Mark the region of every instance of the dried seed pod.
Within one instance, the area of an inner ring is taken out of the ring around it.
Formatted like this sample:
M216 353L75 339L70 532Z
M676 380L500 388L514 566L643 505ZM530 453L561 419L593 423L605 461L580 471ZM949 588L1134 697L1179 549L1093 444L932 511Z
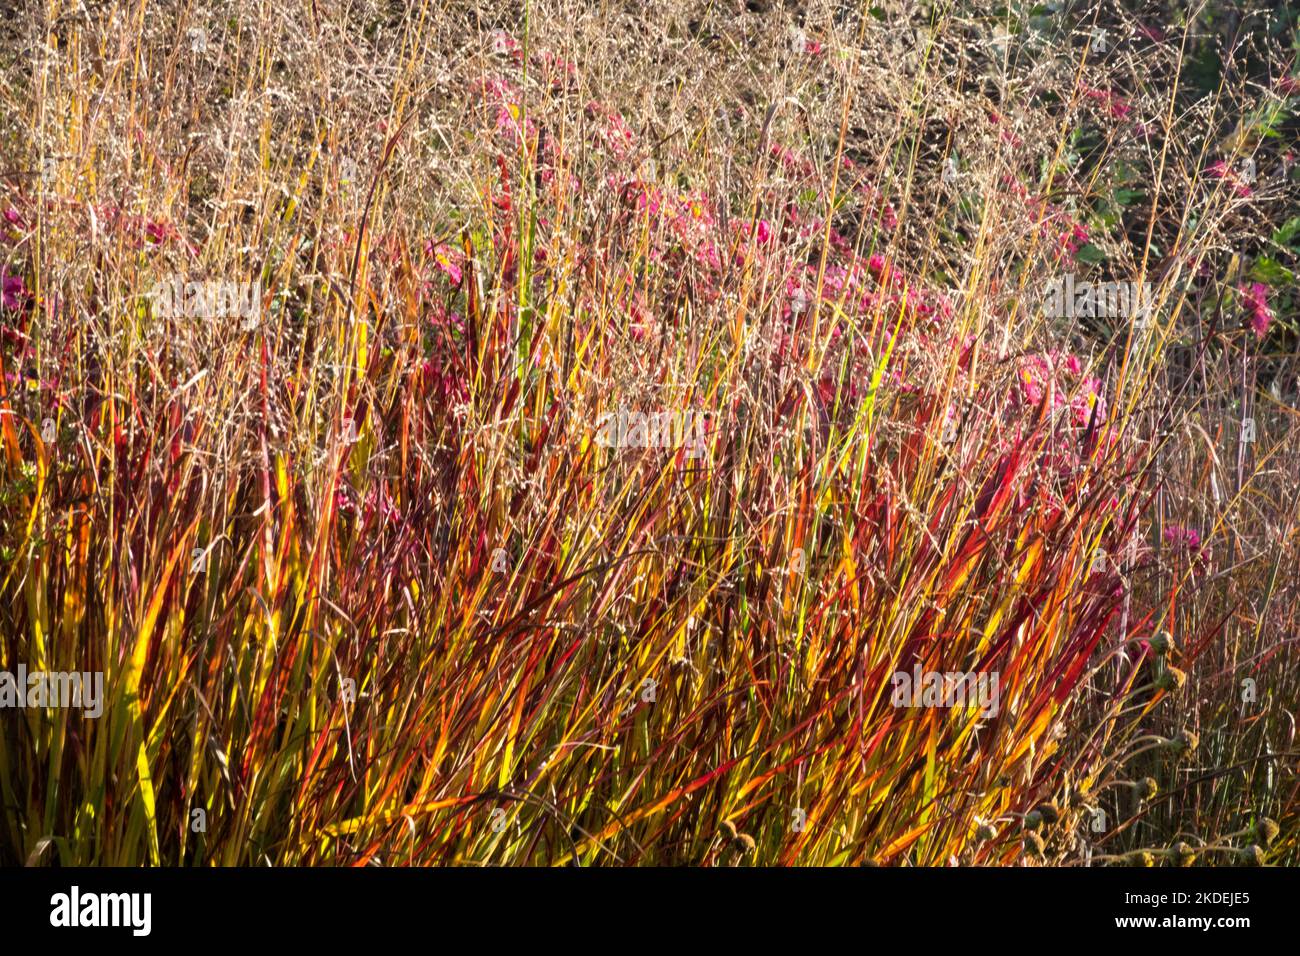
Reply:
M1186 842L1182 841L1178 841L1171 846L1168 851L1169 858L1177 867L1189 867L1195 864L1196 858L1196 854Z
M1183 729L1179 733L1173 740L1173 744L1179 753L1191 753L1196 751L1199 745L1199 736L1194 732L1188 729Z
M1040 858L1043 856L1045 848L1045 842L1042 836L1036 832L1031 831L1024 834L1023 845L1024 850L1030 857Z
M1151 852L1144 850L1140 850L1131 852L1125 856L1125 861L1129 866L1146 867L1153 867L1155 864L1155 857Z
M1059 808L1055 801L1048 801L1038 805L1034 812L1038 813L1043 821L1050 826L1056 824L1060 818L1060 813Z
M1265 852L1261 846L1253 844L1248 846L1239 852L1239 859L1242 866L1265 866Z
M1176 652L1177 648L1176 644L1171 636L1166 632L1162 631L1151 638L1149 642L1153 650L1159 655L1166 655L1171 652Z
M1186 672L1172 666L1166 666L1160 674L1155 683L1156 688L1170 692L1180 688L1186 683Z
M1270 846L1280 833L1280 827L1275 821L1267 817L1261 817L1255 827L1255 833L1260 843L1265 847Z
M1153 798L1158 794L1159 790L1158 786L1154 778L1148 776L1133 784L1137 799L1144 802Z

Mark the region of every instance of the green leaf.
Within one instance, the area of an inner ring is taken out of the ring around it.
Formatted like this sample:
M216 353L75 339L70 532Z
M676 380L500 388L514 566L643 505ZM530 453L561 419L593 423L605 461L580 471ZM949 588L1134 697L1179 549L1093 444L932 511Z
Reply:
M1251 277L1272 287L1277 287L1289 285L1295 282L1295 275L1275 260L1268 257L1260 257L1254 264L1250 273Z
M1279 228L1272 236L1272 241L1279 246L1288 247L1292 245L1293 241L1300 233L1300 215L1290 219Z
M1075 257L1077 260L1090 264L1096 264L1105 261L1106 257L1104 253L1097 247L1090 243L1084 245L1076 252Z

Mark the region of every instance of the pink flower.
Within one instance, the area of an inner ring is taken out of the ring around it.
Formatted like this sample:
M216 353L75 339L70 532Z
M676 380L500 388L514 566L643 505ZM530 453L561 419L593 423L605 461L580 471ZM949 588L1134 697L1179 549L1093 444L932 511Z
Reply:
M1264 338L1275 316L1268 304L1268 286L1259 282L1255 282L1246 287L1240 287L1239 290L1243 297L1243 303L1250 314L1250 325L1258 338Z
M1072 255L1076 254L1083 246L1089 242L1090 237L1088 229L1084 224L1078 223L1073 223L1069 232L1064 236L1063 241L1068 252Z
M21 276L7 273L0 273L0 290L2 290L2 297L3 307L9 309L21 309L30 295Z
M390 497L381 486L375 491L367 495L363 503L363 514L367 519L377 516L386 524L399 524L402 516Z
M1123 119L1131 112L1132 108L1128 102L1110 91L1087 87L1083 87L1081 91L1085 97L1094 101L1104 108L1112 118Z
M1253 189L1243 176L1239 175L1237 171L1233 169L1223 160L1218 160L1206 167L1205 173L1211 178L1227 180L1231 185L1235 193L1242 197L1248 197L1253 193Z
M770 148L771 155L778 160L786 171L797 175L810 176L814 173L815 169L812 163L802 158L792 150L774 141ZM845 164L850 163L846 157Z
M1107 410L1107 403L1101 392L1101 381L1093 376L1083 381L1083 393L1075 398L1071 404L1071 411L1073 420L1076 426L1082 428L1086 427L1095 418L1098 422L1105 418Z
M1263 338L1267 332L1273 318L1273 314L1268 308L1264 308L1253 313L1251 319L1251 325L1252 329L1258 338Z
M1179 525L1171 525L1165 529L1163 537L1165 541L1180 550L1199 551L1201 539L1198 531L1192 528Z
M766 244L771 241L773 233L770 223L764 219L757 222L757 239L760 244Z
M603 126L597 128L596 133L602 143L616 159L626 159L635 145L637 137L619 113L594 100L586 104L585 111L587 118L603 120Z
M1029 367L1022 367L1019 372L1020 388L1021 386L1020 396L1022 403L1030 405L1037 405L1042 402L1045 394L1043 380Z
M488 77L474 83L476 84L471 88L485 99L505 103L513 102L518 93L512 84L500 77Z
M1000 133L1000 140L1009 144L1016 148L1022 147L1024 143L1023 139L1010 130L1004 127ZM996 126L1003 127L1004 117L996 111L992 111L989 115L990 122Z
M462 270L459 262L464 258L443 243L433 246L430 242L426 247L426 252L432 256L437 267L451 279L453 286L459 287L462 281Z
M491 44L492 53L499 55L513 55L519 53L521 48L519 42L506 32L502 31L497 31L492 35Z

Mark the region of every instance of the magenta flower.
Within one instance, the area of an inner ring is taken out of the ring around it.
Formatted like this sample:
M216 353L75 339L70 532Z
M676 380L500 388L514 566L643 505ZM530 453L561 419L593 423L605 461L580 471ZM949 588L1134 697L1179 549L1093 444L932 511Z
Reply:
M1084 86L1082 90L1083 95L1087 98L1092 100L1107 111L1112 118L1125 119L1133 109L1127 101L1110 91L1102 89L1092 88Z
M1092 377L1085 380L1082 384L1082 392L1069 403L1073 422L1079 428L1087 427L1089 423L1095 419L1099 422L1105 418L1107 410L1107 403L1101 392L1101 383L1099 379Z
M1240 287L1239 291L1243 297L1243 304L1250 314L1250 325L1258 338L1264 338L1275 316L1268 303L1268 286L1259 282L1255 282L1246 287Z
M1078 253L1088 241L1085 227L1074 225L1067 231L1060 234L1057 240L1069 261L1076 262ZM1043 231L1047 232L1046 225ZM1078 230L1082 229L1082 233Z
M496 31L491 37L491 48L493 53L499 55L518 55L521 51L521 45L514 37L503 31Z
M453 286L459 287L462 281L462 270L460 264L464 257L444 244L433 246L428 244L425 251L431 254L438 269L445 273L451 280Z
M1163 537L1165 541L1180 550L1185 550L1194 552L1199 551L1201 541L1199 533L1196 529L1179 525L1171 525L1165 529Z
M31 295L20 276L8 273L0 273L0 288L2 292L3 307L7 309L20 309Z
M1206 176L1217 179L1226 179L1231 185L1234 191L1238 196L1245 197L1252 195L1253 189L1249 183L1237 171L1232 168L1223 160L1218 160L1206 167Z

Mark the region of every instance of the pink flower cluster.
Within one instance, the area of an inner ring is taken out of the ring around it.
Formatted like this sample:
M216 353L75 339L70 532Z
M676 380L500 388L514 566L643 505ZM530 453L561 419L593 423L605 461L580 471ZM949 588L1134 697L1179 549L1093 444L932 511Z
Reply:
M617 111L597 101L587 102L581 162L565 154L574 134L551 136L544 108L533 109L521 137L519 88L503 77L487 77L475 87L499 143L499 182L490 185L486 205L508 213L524 137L543 188L537 195L536 232L530 238L537 262L564 262L601 280L577 288L603 288L608 299L578 307L578 314L623 316L623 323L604 323L596 334L647 342L681 320L685 302L693 313L737 292L736 283L763 289L773 308L767 360L775 372L806 362L812 312L823 316L817 327L830 339L822 368L813 374L814 398L824 414L851 414L867 392L873 368L886 345L899 346L886 381L924 403L938 400L908 366L920 357L958 350L960 375L969 375L973 341L953 330L953 299L910 272L888 250L899 221L884 184L847 157L843 160L840 195L850 199L834 221L826 222L826 180L809 156L774 139L765 148L779 175L759 190L750 212L722 208L707 187L678 185L675 177L657 175L641 140ZM1099 379L1087 376L1077 355L1051 353L1023 358L1016 386L1006 393L982 395L981 402L999 421L1027 420L1043 404L1077 430L1103 418L1108 412ZM430 365L451 375L464 349L446 349L464 336L464 321L454 310L466 287L464 255L448 245L430 241L424 248L436 345ZM1009 176L1004 182L1021 203L1030 225L1071 258L1089 241L1088 226ZM597 243L563 252L553 245L573 238L551 234L552 206L608 210ZM1041 459L1064 487L1084 464L1083 443L1052 428ZM498 215L491 248L501 261L493 268L507 284L515 280L520 246L517 215ZM520 62L517 47L503 39L501 52ZM584 172L596 157L606 166L594 177ZM451 394L458 388L453 382L433 385ZM844 334L847 319L860 334Z
M1249 314L1251 327L1257 337L1262 338L1267 334L1274 317L1268 301L1269 287L1263 283L1253 282L1246 286L1239 287L1244 306Z
M31 296L21 276L0 270L0 290L2 290L2 301L4 309L17 310L23 308Z
M1094 102L1112 118L1121 120L1127 118L1132 111L1132 106L1127 100L1110 91L1084 85L1079 89L1085 98Z
M1102 393L1100 380L1095 377L1083 377L1082 363L1076 355L1058 352L1025 356L1021 361L1017 376L1019 389L1018 396L1019 403L1030 406L1037 406L1050 398L1051 409L1067 409L1071 423L1077 427L1086 427L1094 417L1099 421L1106 415L1106 403Z
M1164 540L1176 549L1195 553L1199 552L1201 544L1200 534L1196 529L1180 525L1171 525L1165 528L1163 536Z
M1239 172L1231 167L1223 160L1218 160L1206 167L1206 173L1210 178L1226 180L1237 196L1245 198L1252 195L1254 189Z

